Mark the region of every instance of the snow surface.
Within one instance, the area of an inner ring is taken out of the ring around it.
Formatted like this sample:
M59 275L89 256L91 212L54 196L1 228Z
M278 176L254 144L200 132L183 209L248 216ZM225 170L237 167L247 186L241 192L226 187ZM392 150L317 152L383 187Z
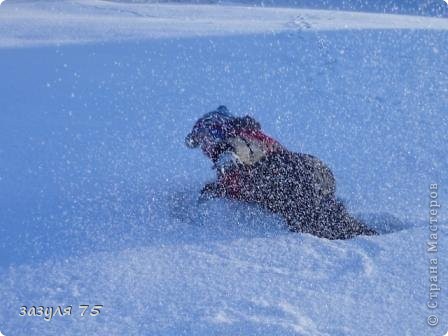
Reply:
M441 323L435 328L428 327L429 257L425 247L429 237L429 183L439 183L439 203L448 205L448 115L448 19L294 8L262 8L237 5L139 4L98 1L5 1L0 8L0 333L11 335L444 335L448 329L448 301L443 289L437 312ZM328 163L335 173L339 196L345 199L351 211L359 214L384 234L376 237L361 237L347 241L331 241L289 232L281 219L253 206L222 200L197 204L197 194L204 182L214 177L209 163L199 152L186 149L182 143L196 118L224 103L234 114L255 116L266 131L292 150L314 154ZM72 316L54 317L49 323L41 317L19 317L20 305L68 306L104 304L103 312L97 317L80 317L77 308ZM446 212L443 207L439 215L439 271L448 268ZM440 287L447 287L447 280L440 275Z
M5 2L0 13L0 31L2 35L0 47L33 46L31 45L81 43L107 41L143 40L148 38L214 36L225 36L237 34L250 34L272 32L310 30L315 31L349 29L427 29L448 30L448 20L440 18L354 12L332 11L296 8L256 7L238 5L194 5L139 3L118 3L95 0L66 1L25 3Z

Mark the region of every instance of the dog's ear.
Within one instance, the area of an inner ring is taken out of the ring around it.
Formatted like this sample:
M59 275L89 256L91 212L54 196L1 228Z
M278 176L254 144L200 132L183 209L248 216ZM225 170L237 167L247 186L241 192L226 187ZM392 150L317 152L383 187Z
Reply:
M224 114L229 114L229 111L227 107L223 105L219 106L216 110L217 111Z
M244 117L244 121L247 125L247 127L248 127L255 130L260 130L261 128L261 124L253 118L251 116L247 115Z
M242 129L246 129L253 130L258 131L256 130L261 130L261 126L260 123L250 116L248 115L247 115L244 117L236 118L234 122L234 126L237 128Z

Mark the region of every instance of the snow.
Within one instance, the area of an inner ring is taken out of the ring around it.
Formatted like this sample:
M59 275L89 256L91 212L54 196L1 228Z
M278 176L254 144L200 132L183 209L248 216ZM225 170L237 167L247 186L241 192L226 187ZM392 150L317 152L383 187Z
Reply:
M171 335L234 334L254 335L263 334L288 335L354 335L363 331L366 335L376 335L392 331L400 335L429 334L429 327L425 326L426 274L425 249L418 245L427 238L424 230L415 230L409 238L409 231L385 236L378 240L362 238L351 241L330 242L313 237L279 233L272 237L252 237L248 239L233 239L228 241L210 240L185 244L165 245L152 245L92 256L46 263L37 267L19 267L9 272L6 285L1 285L2 292L14 290L15 296L8 295L7 305L2 308L9 320L6 324L10 334L89 334ZM16 318L18 307L24 303L42 302L50 305L91 303L104 305L104 314L94 318L68 317L55 316L50 323L38 317ZM416 261L415 267L409 267L410 257ZM440 262L444 264L448 261L445 256Z
M323 30L382 29L427 29L448 30L448 21L442 18L321 10L297 8L267 7L268 8L237 5L215 5L132 3L118 3L95 0L24 3L6 2L0 12L0 31L2 35L0 47L8 47L81 43L104 41L114 41L139 40L151 38L210 36L223 36L288 31L308 30L319 31Z
M448 304L444 290L448 282L440 275L439 326L428 327L429 259L437 255L441 275L448 262L446 213L448 176L448 116L447 20L443 18L281 7L255 7L233 4L222 5L133 3L98 1L5 1L0 8L0 202L0 332L6 335L315 335L443 335L448 329ZM199 152L184 148L184 139L197 117L223 103L238 116L248 113L260 121L266 131L292 150L310 153L326 161L336 175L338 195L345 199L352 213L357 213L384 234L345 241L333 241L288 232L282 219L253 206L220 199L197 204L197 194L204 182L214 177L209 163ZM439 253L428 254L430 183L439 184L437 200L443 206L438 214ZM22 306L73 306L72 316L55 316L48 323L43 317L18 315ZM105 305L99 316L80 316L79 304Z

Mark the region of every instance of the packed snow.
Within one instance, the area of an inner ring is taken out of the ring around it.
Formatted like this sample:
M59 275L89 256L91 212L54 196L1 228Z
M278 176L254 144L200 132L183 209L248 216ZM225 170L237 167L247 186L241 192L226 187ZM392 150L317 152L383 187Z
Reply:
M9 335L417 335L444 335L448 330L447 280L442 276L448 266L447 242L448 166L448 22L447 18L290 7L265 7L236 4L137 3L102 1L6 1L0 7L0 334ZM249 114L261 122L263 129L291 150L313 154L331 166L337 181L337 193L353 212L382 235L335 242L289 231L281 218L257 207L228 200L196 201L202 185L213 178L212 166L200 152L186 149L183 139L199 116L223 103L236 115ZM20 316L22 306L73 307L70 316ZM428 252L430 218L437 218L438 252ZM80 305L103 305L99 316L81 315ZM437 259L437 282L430 278L430 259ZM430 293L438 293L436 310L428 308ZM427 323L431 314L440 318L436 327ZM429 208L432 200L443 207ZM442 291L429 291L434 284Z

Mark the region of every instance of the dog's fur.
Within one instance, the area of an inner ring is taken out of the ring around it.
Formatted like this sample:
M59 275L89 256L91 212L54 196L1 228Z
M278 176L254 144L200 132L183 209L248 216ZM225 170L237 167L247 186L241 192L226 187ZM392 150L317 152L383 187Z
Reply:
M238 193L229 192L229 188L218 174L218 181L205 186L202 192L203 195L235 198L242 201L256 203L284 217L291 231L308 233L328 239L348 239L358 235L373 235L377 233L354 218L348 213L343 203L335 197L335 181L331 170L316 158L310 155L293 153L286 150L282 150L271 154L250 166L241 165L238 170L240 188Z

